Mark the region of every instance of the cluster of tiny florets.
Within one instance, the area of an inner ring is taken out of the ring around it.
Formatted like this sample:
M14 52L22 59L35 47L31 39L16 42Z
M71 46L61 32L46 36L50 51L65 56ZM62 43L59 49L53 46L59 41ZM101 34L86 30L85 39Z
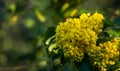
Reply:
M91 47L96 45L96 42L98 38L98 34L100 29L102 29L103 25L103 21L102 23L103 18L102 14L96 13L95 13L92 15L90 15L90 13L85 14L84 12L79 18L70 18L65 21L66 22L61 22L56 28L56 42L57 46L58 46L63 49L64 55L64 57L67 57L71 59L72 61L81 62L84 56L84 52L85 54L87 49L89 47Z
M94 14L90 16L90 13L86 14L82 14L80 17L80 19L83 21L80 21L83 25L84 26L91 29L97 33L98 34L100 29L104 28L103 27L103 20L104 18L102 14L98 13L94 13Z
M115 64L117 62L115 61L119 59L119 52L118 48L119 50L118 46L119 40L115 38L110 41L104 43L98 44L100 45L95 48L93 47L92 46L89 52L88 53L88 54L94 63L94 65L96 65L99 69L100 67L101 71L106 71L107 69L105 68L109 65L111 65L111 66Z

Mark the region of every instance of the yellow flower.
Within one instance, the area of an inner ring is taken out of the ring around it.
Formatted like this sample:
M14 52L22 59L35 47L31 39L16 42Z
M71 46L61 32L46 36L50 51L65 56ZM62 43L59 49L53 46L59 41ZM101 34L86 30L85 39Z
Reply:
M98 45L95 49L95 47L90 47L92 48L88 49L88 51L89 49L88 54L95 63L93 64L97 66L102 66L102 68L106 68L106 65L113 65L117 62L114 62L119 59L119 57L120 53L119 55L119 51L118 47L119 49L118 45L119 41L117 38L115 38L110 41L108 41L104 43L99 44L99 47Z
M103 17L102 19L102 14L96 13L90 16L90 13L85 14L84 12L79 18L69 18L64 22L60 22L58 26L56 28L56 43L59 47L63 49L64 53L64 56L70 58L74 61L79 61L79 62L83 59L84 55L84 52L85 54L88 50L87 48L91 47L96 46L96 42L98 38L98 30L102 28L103 24L102 21Z
M103 28L103 22L102 22L104 18L103 15L96 12L97 13L95 13L91 16L90 16L88 20L89 26L92 26L89 28L93 29L96 33L100 32L98 31Z
M114 65L115 63L115 61L109 61L109 63L107 64Z

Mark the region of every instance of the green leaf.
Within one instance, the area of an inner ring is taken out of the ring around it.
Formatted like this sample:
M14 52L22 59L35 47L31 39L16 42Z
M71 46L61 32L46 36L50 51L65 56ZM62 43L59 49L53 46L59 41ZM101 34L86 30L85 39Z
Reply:
M120 37L120 28L118 27L119 28L115 27L110 27L106 29L105 32L106 32L112 37Z
M101 33L100 33L98 37L97 44L98 45L101 43L103 43L111 40L113 38L111 37L110 36L107 32L103 32Z
M30 29L31 28L35 26L35 22L34 19L30 18L26 18L23 23L25 27Z
M55 47L56 48L57 47L55 43L54 43L50 45L48 49L51 53Z
M109 27L115 27L115 26L114 22L111 21L107 19L102 21L104 22L104 28L102 29L105 29Z
M16 6L13 2L12 4L10 4L8 8L9 8L10 11L14 12L16 10Z
M80 9L79 11L78 9L78 14L86 13L88 12L84 9Z
M83 59L82 62L76 62L75 64L78 69L78 71L94 71L95 70L90 60L90 57L86 54L85 54Z
M46 43L44 44L49 45L51 41L51 40L55 38L55 35L51 37L46 41Z
M55 29L57 28L53 27L48 27L47 31L45 35L45 40L48 40L51 36L55 35Z

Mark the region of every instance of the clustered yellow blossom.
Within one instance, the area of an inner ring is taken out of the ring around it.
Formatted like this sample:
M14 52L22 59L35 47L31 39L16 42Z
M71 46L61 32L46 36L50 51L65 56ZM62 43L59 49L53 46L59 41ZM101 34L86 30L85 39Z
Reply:
M98 44L100 45L95 48L90 47L92 48L91 49L88 53L89 57L90 56L94 63L94 65L99 66L97 67L101 69L101 71L106 71L107 64L108 65L113 65L117 62L115 61L119 59L119 53L118 46L119 40L115 38L110 41L108 41L104 43Z
M92 15L90 15L90 13L85 14L84 12L79 18L70 18L65 21L66 22L61 22L56 28L56 43L59 47L63 49L64 55L64 57L67 57L71 59L72 61L81 62L82 58L83 60L84 54L84 52L85 54L88 47L92 47L96 45L96 42L98 38L98 34L100 29L102 29L103 25L103 24L102 20L104 19L102 14L95 12L97 13L95 13Z
M100 29L104 28L103 27L103 20L104 18L102 14L96 12L95 14L94 12L94 14L90 16L90 13L86 14L82 14L80 17L81 21L80 21L83 25L84 26L91 29L97 33L98 34Z

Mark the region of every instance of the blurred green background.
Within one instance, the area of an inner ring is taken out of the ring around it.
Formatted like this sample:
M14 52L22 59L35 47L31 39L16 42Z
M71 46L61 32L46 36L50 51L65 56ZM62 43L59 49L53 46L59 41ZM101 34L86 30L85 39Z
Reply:
M48 37L49 36L50 36L54 33L46 33L46 32L54 29L49 27L55 27L60 21L64 21L66 18L71 17L75 17L80 14L84 12L90 12L92 13L97 11L102 13L108 19L115 22L119 25L120 25L120 0L0 0L0 71L55 71L55 68L52 61L49 57L46 52L46 48L45 41Z

